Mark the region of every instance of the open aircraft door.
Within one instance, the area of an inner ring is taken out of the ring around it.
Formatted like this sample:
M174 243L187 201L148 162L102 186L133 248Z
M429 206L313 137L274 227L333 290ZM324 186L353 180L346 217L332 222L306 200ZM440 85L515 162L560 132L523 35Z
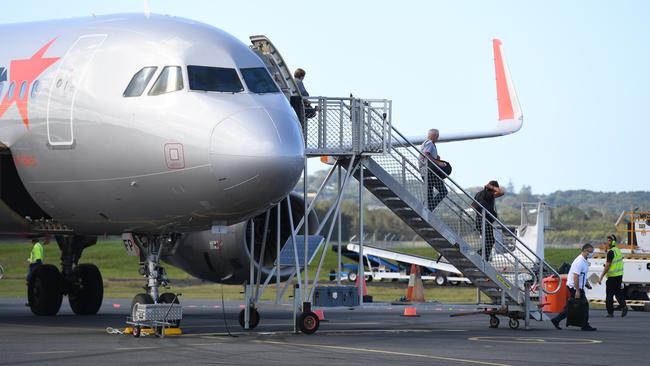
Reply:
M51 87L47 107L47 123L48 145L54 147L73 147L75 142L73 126L75 119L75 101L79 90L93 58L97 50L101 47L107 36L106 34L90 34L79 37L68 50L60 63Z

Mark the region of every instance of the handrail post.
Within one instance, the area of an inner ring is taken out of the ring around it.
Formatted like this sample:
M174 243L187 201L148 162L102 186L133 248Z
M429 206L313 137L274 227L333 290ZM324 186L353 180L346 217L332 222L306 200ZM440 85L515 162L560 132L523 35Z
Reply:
M481 251L482 255L482 259L484 267L485 269L486 257L487 259L486 248L486 221L485 208L483 208L481 213L482 217L482 247Z

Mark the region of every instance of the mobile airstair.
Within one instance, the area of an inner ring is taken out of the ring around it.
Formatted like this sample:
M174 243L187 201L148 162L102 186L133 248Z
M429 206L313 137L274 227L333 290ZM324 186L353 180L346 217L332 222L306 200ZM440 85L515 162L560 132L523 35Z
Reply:
M427 189L436 189L426 183L422 169L438 169L429 167L419 168L419 162L423 157L419 150L391 124L391 102L386 100L367 100L351 98L333 98L317 97L309 99L312 105L317 105L317 115L305 122L304 128L307 156L318 156L345 169L370 192L424 239L430 245L474 284L490 299L481 305L486 309L498 309L499 314L506 315L515 320L523 318L527 326L530 319L542 320L541 304L542 278L551 275L560 276L557 272L524 243L498 219L486 220L485 215L491 215L484 209L479 213L474 207L481 205L450 176L443 180L448 194L432 212L427 207ZM491 253L486 252L486 234L487 230L493 230L496 240ZM477 225L477 215L482 215L482 219ZM437 175L446 175L438 170Z
M490 315L490 325L498 325L497 314L509 316L511 327L523 318L527 328L530 319L543 320L541 292L556 293L560 287L551 290L542 286L543 277L560 275L499 220L487 220L488 210L476 210L481 205L454 180L440 171L433 172L440 176L445 175L444 184L449 193L432 212L427 207L427 189L436 189L423 178L432 167L419 168L419 160L425 158L414 145L392 125L392 104L390 100L301 96L290 70L278 51L266 36L251 36L251 47L265 63L271 74L297 111L303 128L306 157L317 157L333 166L309 204L305 203L305 218L313 211L325 187L338 176L338 195L313 234L306 234L303 243L308 243L307 236L313 235L323 239L325 247L321 254L310 291L306 257L304 267L294 265L302 300L309 310L327 250L330 246L334 227L339 224L339 248L340 244L340 208L345 187L354 176L359 182L359 221L363 223L363 187L370 192L424 239L477 287L477 307ZM296 253L296 236L306 220L302 219L294 229L286 244ZM313 118L305 119L302 100L306 98L316 114ZM494 233L495 243L490 254L486 250L486 235L489 231ZM307 188L307 168L303 180L303 190ZM363 245L360 241L359 257L363 258ZM359 237L363 238L363 225L359 225ZM298 268L303 268L303 287ZM497 68L497 79L505 71ZM282 263L276 260L277 274ZM481 293L488 297L484 302Z

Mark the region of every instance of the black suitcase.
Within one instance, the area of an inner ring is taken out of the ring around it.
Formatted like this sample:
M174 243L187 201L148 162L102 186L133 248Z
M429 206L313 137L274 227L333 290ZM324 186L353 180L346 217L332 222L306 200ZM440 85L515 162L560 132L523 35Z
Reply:
M571 326L583 327L587 324L587 320L588 304L586 298L582 297L578 299L572 298L568 299L568 311L566 323L566 327Z

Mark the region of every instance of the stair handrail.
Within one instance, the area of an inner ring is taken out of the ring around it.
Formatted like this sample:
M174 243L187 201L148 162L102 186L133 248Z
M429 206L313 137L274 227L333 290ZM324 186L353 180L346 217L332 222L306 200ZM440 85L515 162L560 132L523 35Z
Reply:
M527 257L533 264L537 262L540 266L544 266L548 269L552 276L560 277L559 273L549 264L541 258L535 253L502 222L498 218L493 215L471 195L436 165L434 164L438 171L444 175L449 182L450 182L468 198L484 210L494 221L490 223L493 227L496 221L501 230L508 234L521 244L526 249L520 252ZM551 292L539 284L540 280L534 270L525 265L522 260L515 255L509 248L501 243L498 243L508 252L509 252L516 261L521 263L533 276L540 289L548 294L553 294L558 292L562 285L558 280L558 287ZM418 152L415 158L429 159L400 132L395 127L391 125L391 130L404 141L398 146L410 148ZM392 151L397 151L394 146L390 146ZM472 210L478 213L476 209L470 206ZM427 163L425 168L430 169Z

